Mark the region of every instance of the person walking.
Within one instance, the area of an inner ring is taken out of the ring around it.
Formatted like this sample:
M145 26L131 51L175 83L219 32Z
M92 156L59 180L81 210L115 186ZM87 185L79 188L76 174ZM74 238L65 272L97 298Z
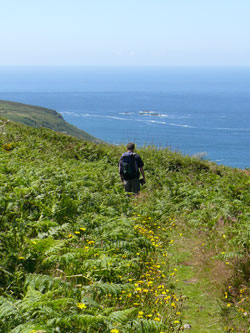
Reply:
M142 176L143 177L141 181L144 185L146 183L145 178L144 170L143 168L144 164L141 158L138 154L134 153L135 148L135 144L133 143L128 143L127 146L127 152L123 153L119 161L119 171L121 180L124 185L125 191L128 192L132 192L136 194L138 194L140 190L140 172Z

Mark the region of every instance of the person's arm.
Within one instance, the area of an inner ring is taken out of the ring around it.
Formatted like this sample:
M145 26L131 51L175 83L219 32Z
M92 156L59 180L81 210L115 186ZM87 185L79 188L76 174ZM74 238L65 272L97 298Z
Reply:
M121 172L121 168L120 164L121 162L121 158L118 164L120 177L122 184L124 182L124 178Z
M143 168L144 164L142 160L138 154L135 155L137 165L143 178L144 182L146 182L144 170Z
M144 181L146 182L145 177L145 175L143 167L141 167L139 168L142 175Z

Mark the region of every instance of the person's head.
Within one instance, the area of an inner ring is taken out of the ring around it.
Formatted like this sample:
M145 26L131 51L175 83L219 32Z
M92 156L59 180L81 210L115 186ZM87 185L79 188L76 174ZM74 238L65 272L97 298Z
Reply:
M133 143L128 143L127 146L127 150L133 152L135 148L135 144Z

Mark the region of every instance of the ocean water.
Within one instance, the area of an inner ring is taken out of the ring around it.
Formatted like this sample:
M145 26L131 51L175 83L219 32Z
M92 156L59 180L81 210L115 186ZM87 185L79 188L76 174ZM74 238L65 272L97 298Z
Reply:
M191 155L203 153L207 159L233 167L246 168L250 167L250 68L162 68L158 67L144 68L79 68L75 67L61 68L27 68L0 68L0 99L3 99L52 108L61 113L68 122L109 143L118 144L133 141L138 145L154 145L158 147L170 147L174 150Z

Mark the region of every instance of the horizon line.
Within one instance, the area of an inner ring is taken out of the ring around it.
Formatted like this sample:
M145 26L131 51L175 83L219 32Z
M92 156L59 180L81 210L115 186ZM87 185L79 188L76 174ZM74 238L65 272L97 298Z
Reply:
M73 68L244 68L249 67L250 69L250 64L248 65L72 65L47 65L43 64L45 65L0 65L0 68L52 68L66 68L64 67Z

